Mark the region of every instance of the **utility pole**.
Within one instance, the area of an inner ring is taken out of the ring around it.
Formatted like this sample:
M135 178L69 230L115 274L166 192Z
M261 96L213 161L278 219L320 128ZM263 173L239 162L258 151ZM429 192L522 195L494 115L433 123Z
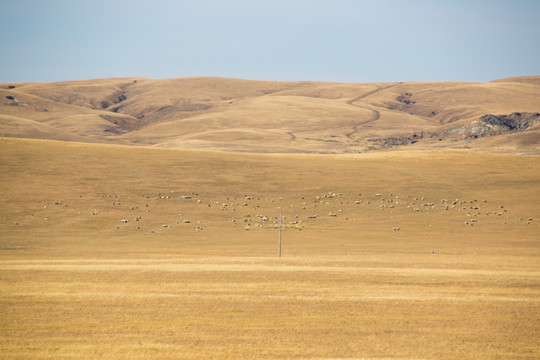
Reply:
M280 213L279 230L279 244L278 253L278 257L281 258L281 243L282 225L282 214Z

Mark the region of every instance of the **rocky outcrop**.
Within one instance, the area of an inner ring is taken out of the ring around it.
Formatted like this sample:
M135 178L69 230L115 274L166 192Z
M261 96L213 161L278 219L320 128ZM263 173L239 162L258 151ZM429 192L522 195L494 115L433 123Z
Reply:
M456 137L463 140L467 139L499 135L511 132L525 131L535 125L540 119L540 113L524 113L516 112L508 115L497 115L487 114L474 121L469 124L464 124L448 128L437 132L437 135L445 138L450 137Z
M435 131L417 133L410 135L396 136L384 138L372 138L367 140L374 144L376 148L390 148L396 146L402 146L416 143L420 141L432 139L437 141L450 140L469 140L484 137L501 135L509 133L524 131L540 123L540 113L525 113L515 112L508 115L497 115L487 114L470 123L444 127Z

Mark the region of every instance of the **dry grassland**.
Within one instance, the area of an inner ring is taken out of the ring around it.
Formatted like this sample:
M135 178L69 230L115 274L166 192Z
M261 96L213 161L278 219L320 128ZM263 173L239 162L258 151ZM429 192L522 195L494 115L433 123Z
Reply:
M534 359L540 357L540 249L539 241L540 157L454 152L401 152L360 155L270 155L232 154L0 138L0 192L3 204L0 210L0 359L441 359ZM284 214L283 258L277 259L277 216Z
M469 128L484 115L540 114L540 76L505 79L486 83L464 82L406 82L358 84L313 82L278 82L215 78L146 79L142 78L102 79L46 83L0 84L0 136L86 142L234 152L269 153L356 153L391 148L412 150L439 149L471 149L493 152L540 152L540 129L538 116L524 128L511 130L502 125L492 126L491 134L477 127L477 138L471 136ZM414 141L403 140L416 135Z

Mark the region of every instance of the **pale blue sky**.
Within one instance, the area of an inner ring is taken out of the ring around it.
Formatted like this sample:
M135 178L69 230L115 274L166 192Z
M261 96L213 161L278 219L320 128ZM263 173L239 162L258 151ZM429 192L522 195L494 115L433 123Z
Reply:
M135 76L166 78L194 76L215 76L267 80L308 80L352 82L414 81L445 80L488 81L510 76L540 75L540 0L450 0L438 1L416 0L403 1L393 0L287 0L258 1L160 0L0 0L0 82L48 81Z

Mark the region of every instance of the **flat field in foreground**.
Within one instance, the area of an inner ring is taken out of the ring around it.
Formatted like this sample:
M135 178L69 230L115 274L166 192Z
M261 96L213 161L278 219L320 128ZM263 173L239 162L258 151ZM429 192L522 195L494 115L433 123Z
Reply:
M4 203L0 211L0 359L43 359L82 358L123 359L377 359L534 359L540 357L540 246L539 241L540 157L532 156L493 155L467 152L396 152L354 156L229 154L11 139L0 139L0 193ZM283 258L277 258L278 216L284 214Z

